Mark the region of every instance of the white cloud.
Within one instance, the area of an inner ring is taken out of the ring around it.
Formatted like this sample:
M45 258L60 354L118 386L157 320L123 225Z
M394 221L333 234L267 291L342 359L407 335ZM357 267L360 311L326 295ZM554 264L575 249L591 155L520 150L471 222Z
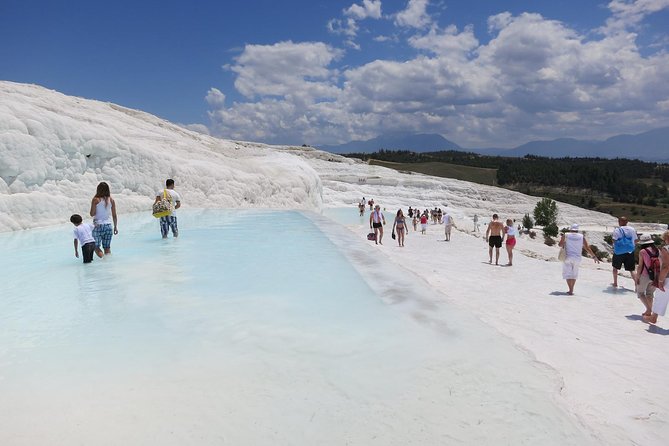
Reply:
M328 31L334 34L340 34L347 37L345 43L349 46L356 49L360 49L360 45L354 40L358 33L359 29L358 22L367 19L378 19L382 18L382 4L381 0L363 0L361 5L355 3L342 11L343 19L335 18L330 20L327 24Z
M608 4L608 8L612 13L612 17L607 20L605 31L612 32L616 32L629 27L633 27L637 25L647 16L660 11L669 7L669 0L613 0Z
M409 37L409 44L414 48L428 51L440 55L458 57L465 57L480 45L474 34L473 26L468 26L462 33L458 33L456 25L452 25L443 30L432 28L427 34Z
M380 19L382 15L381 9L382 5L381 0L363 0L362 5L354 4L348 8L344 10L344 15L351 17L357 20L362 20L367 18Z
M185 128L202 134L209 135L210 135L210 131L208 127L202 124L181 124L181 126Z
M289 41L277 43L273 45L247 45L241 55L236 58L235 63L230 69L238 75L234 85L238 91L249 99L265 96L301 95L318 98L331 97L335 90L331 84L331 79L336 73L326 67L342 55L342 51L333 48L321 42L294 43Z
M205 98L206 102L213 108L219 108L224 106L226 96L219 90L215 88L210 88Z
M351 18L343 19L333 19L328 22L327 27L330 32L334 34L339 34L344 35L350 38L354 38L357 34L359 28L355 19Z
M409 0L406 9L398 13L395 18L395 24L399 26L422 29L426 27L432 23L432 19L427 13L427 7L429 3L429 0Z
M248 45L230 68L237 75L235 87L248 101L224 106L225 96L213 88L206 99L212 104L212 121L216 133L240 139L259 139L265 141L322 144L369 138L391 130L437 132L465 146L509 146L537 138L572 137L595 138L622 132L634 132L669 124L669 82L669 54L661 52L651 55L642 55L633 32L623 30L610 34L581 33L561 22L528 13L515 15L505 12L489 18L488 29L492 35L490 42L481 45L471 25L459 31L454 24L441 29L435 25L407 37L406 44L416 53L403 61L376 60L356 66L337 69L335 64L344 53L320 42L302 43L283 42L273 45Z

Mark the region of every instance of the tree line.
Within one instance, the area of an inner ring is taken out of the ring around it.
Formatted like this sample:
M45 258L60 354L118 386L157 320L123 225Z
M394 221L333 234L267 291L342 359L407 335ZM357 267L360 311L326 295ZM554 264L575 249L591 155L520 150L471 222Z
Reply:
M579 158L551 158L529 155L521 158L481 155L469 152L447 151L418 153L406 150L382 150L375 153L354 153L344 155L365 160L372 158L383 161L407 163L442 162L452 164L497 169L497 184L504 187L515 188L522 186L564 187L589 190L608 195L614 201L655 206L662 204L669 204L669 194L665 183L669 183L669 164L662 164L629 159Z

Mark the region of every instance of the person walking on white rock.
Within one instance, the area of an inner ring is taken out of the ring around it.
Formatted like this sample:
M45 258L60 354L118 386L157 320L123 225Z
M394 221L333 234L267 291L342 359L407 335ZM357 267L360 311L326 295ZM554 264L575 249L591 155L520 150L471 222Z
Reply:
M659 261L660 252L654 244L652 237L648 234L644 234L639 238L638 245L640 247L639 254L639 261L635 276L635 281L637 296L644 306L645 310L642 316L651 316L652 311L653 299L656 288L653 283L654 276L650 277L652 272L651 259L655 258Z
M396 234L397 239L399 247L404 247L405 234L408 233L408 227L407 229L406 219L403 214L403 210L399 209L396 215L393 226L393 234L397 233Z
M661 268L658 279L659 288L656 290L653 301L650 315L644 315L643 320L648 323L655 324L657 323L658 315L664 316L666 313L667 307L669 303L669 229L662 234L663 247L660 250L660 256Z
M638 237L634 228L628 225L628 220L624 215L618 218L619 227L612 232L612 236L614 252L612 259L613 287L618 287L618 274L620 269L624 266L625 270L630 272L633 280L636 284L635 269L635 260L634 255L635 247Z
M458 228L455 224L453 219L448 212L444 212L441 219L441 223L444 224L445 237L445 241L450 241L452 228L454 227Z
M578 232L579 228L578 224L572 224L569 231L562 234L561 239L557 246L565 247L566 258L563 263L563 269L562 274L568 285L568 295L573 295L575 283L578 277L578 271L582 257L582 250L585 249L587 253L591 255L596 263L599 263L599 260L592 250L584 236Z
M492 219L487 228L486 233L485 239L489 246L489 263L492 264L493 247L495 248L496 256L495 261L495 265L498 265L500 253L500 249L502 245L503 238L504 236L503 225L498 219L498 214L493 214Z
M383 227L386 223L384 215L380 210L380 206L377 204L374 209L374 211L370 215L369 223L370 221L370 228L374 229L375 239L375 244L382 244L383 232Z
M507 265L512 267L513 261L513 250L515 246L517 241L516 237L518 233L516 228L514 226L512 219L507 219L505 228L504 226L504 231L506 235L506 249L508 257L508 261Z

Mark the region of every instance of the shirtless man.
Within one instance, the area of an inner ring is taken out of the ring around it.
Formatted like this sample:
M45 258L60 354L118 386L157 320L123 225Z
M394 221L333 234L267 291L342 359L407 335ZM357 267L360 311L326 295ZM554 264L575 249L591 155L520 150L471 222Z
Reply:
M489 263L492 264L492 260L493 246L496 250L496 260L495 265L498 265L499 258L500 254L500 250L502 243L504 232L504 226L502 222L498 220L498 215L493 213L493 219L488 225L486 233L486 240L489 245Z

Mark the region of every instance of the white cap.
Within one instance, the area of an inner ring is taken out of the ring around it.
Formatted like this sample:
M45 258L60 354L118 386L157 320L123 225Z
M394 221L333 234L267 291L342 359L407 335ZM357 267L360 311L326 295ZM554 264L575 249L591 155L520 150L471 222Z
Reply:
M578 231L579 229L579 225L577 224L572 224L570 228L571 231Z

